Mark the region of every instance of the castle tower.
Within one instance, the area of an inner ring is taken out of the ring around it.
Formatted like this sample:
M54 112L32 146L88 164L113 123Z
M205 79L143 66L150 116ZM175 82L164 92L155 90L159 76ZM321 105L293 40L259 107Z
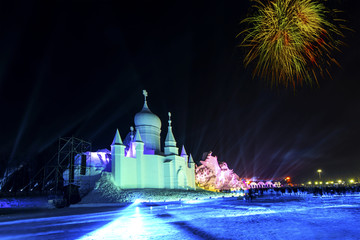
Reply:
M192 189L196 189L195 180L195 163L191 154L190 155L188 159L187 166L188 166L187 171L187 178L189 185Z
M132 143L135 144L136 156L142 156L144 152L144 142L142 140L139 130L137 130L135 136L135 141Z
M191 154L190 155L188 162L188 167L190 168L194 168L195 167L195 163Z
M145 152L153 151L155 154L160 152L160 139L161 125L161 121L158 116L152 113L149 108L147 104L147 98L148 94L146 90L143 90L144 100L144 104L142 110L136 114L134 120L137 131L140 133L145 148Z
M176 142L174 136L172 132L171 119L171 114L169 111L168 116L169 116L168 125L168 130L167 135L165 140L164 153L166 155L178 155L178 149L176 146Z
M112 174L114 181L117 186L120 186L121 182L120 177L121 161L125 156L125 146L122 141L119 132L117 128L115 135L115 136L111 145L112 168Z
M145 181L144 178L144 173L143 171L145 166L144 165L143 159L144 149L144 143L142 140L139 130L137 128L135 136L135 141L132 143L135 144L136 158L136 167L137 183L137 187L139 188L143 188L144 186Z
M185 149L185 148L183 144L180 156L183 157L186 162L188 162L188 156Z

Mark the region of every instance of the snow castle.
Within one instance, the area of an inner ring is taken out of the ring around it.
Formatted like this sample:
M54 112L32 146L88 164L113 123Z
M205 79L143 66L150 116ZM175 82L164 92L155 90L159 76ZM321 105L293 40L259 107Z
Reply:
M147 103L147 93L144 89L144 104L142 110L136 114L134 119L136 131L134 137L134 130L131 126L130 140L127 146L123 143L118 130L117 130L113 141L111 145L111 170L114 182L118 186L123 189L138 188L184 189L195 189L195 164L192 158L191 154L188 156L183 145L180 155L172 130L171 121L171 113L169 113L168 128L163 151L161 151L160 139L161 127L161 121L158 116L151 112Z
M100 177L103 172L111 172L112 178L115 185L123 189L148 188L171 189L195 189L195 164L191 155L187 155L184 145L180 154L172 131L171 116L169 112L168 129L162 152L161 149L160 139L161 127L161 121L158 116L151 112L147 103L147 93L144 89L144 104L142 110L136 114L134 119L135 125L135 129L131 126L131 131L123 141L117 129L111 147L111 152L107 149L98 150L97 152L86 152L75 156L74 163L74 167L73 180L71 180L69 168L63 173L64 185L73 184L80 186L80 192L86 192L94 188L94 184Z

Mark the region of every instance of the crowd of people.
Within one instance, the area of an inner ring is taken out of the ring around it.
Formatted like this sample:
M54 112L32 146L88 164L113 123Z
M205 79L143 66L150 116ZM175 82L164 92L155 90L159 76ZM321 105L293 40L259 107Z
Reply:
M352 195L360 192L360 185L356 185L346 186L339 185L335 186L312 186L304 187L306 186L296 187L291 187L291 186L276 188L265 188L249 189L245 191L244 200L251 200L256 197L259 197L267 195L290 196L306 196L310 195L322 197L329 196L341 196Z

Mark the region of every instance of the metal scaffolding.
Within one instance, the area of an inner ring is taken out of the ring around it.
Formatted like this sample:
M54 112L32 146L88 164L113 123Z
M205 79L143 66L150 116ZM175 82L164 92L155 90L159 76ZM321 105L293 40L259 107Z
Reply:
M76 157L80 157L82 161L86 163L86 157L84 154L87 152L91 152L91 143L74 137L69 137L65 138L59 138L59 142L57 158L56 179L56 188L55 192L63 191L64 186L68 187L67 191L69 199L71 194L75 188L82 185L81 178L75 178L75 170L83 172L87 170L89 171L88 173L90 176L91 167L81 164L80 169L75 167L75 163ZM68 169L68 178L66 179L63 178L63 173ZM91 157L91 155L88 156ZM90 184L90 182L87 183Z
M91 166L86 166L86 162L91 163L91 153L88 157L84 155L87 152L91 152L91 143L75 137L65 137L59 138L58 145L58 152L55 154L48 161L32 178L29 184L23 188L29 191L41 191L42 193L53 194L60 196L62 196L64 192L64 186L70 185L69 189L71 193L71 186L81 186L81 178L75 179L75 164L74 166L76 156L80 157L83 163L85 159L85 166L81 165L79 170L82 174L84 173L91 174ZM63 175L67 169L69 172L69 179L64 179Z

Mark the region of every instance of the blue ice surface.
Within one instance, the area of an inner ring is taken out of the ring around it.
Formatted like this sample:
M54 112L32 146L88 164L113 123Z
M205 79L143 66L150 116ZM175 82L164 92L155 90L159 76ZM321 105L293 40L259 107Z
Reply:
M0 201L0 209L9 208L45 208L49 207L48 202L48 198L45 196L41 197L15 197L1 198Z
M198 201L158 202L138 202L125 205L107 204L93 204L92 207L78 205L70 208L56 209L51 209L39 216L35 214L11 216L11 219L5 220L0 218L0 239L150 239L302 239L359 239L360 233L360 204L360 195L327 197L314 197L310 195L303 197L286 195L254 199L253 201L246 201L237 198L203 199Z

